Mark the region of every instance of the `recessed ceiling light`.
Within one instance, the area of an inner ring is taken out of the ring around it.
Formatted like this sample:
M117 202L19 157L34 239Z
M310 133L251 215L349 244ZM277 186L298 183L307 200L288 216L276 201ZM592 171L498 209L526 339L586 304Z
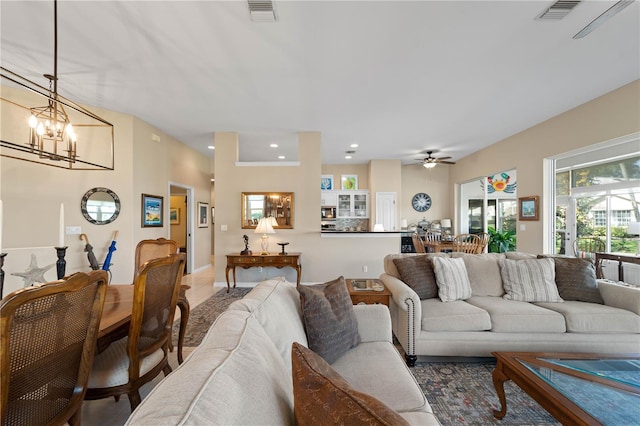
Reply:
M283 159L287 158L283 155L278 156L279 159Z
M353 157L351 155L347 155L346 154L345 159L350 159Z
M277 146L279 145L275 143L271 143L270 146L270 147L275 148L279 147Z
M214 150L215 148L215 146L210 145L206 147L209 149Z
M349 146L352 148L357 148L359 145L356 143L354 143Z

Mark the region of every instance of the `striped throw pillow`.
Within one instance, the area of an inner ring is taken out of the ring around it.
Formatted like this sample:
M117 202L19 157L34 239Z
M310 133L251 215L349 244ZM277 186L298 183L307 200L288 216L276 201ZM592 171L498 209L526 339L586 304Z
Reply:
M513 260L505 259L502 264L501 273L503 284L506 294L503 296L505 299L528 302L564 302L560 296L555 281L555 265L552 258L539 259Z
M433 257L432 260L434 266L434 270L438 287L438 296L444 302L469 299L472 295L470 283L465 264L462 258Z

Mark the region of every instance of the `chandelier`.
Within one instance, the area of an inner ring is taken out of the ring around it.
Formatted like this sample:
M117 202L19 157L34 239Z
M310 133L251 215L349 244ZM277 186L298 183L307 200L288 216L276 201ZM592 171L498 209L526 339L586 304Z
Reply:
M39 85L1 66L0 75L7 87L2 86L3 119L16 125L2 126L0 133L0 155L7 157L68 169L81 170L113 170L114 158L114 140L113 125L81 106L65 98L58 93L57 58L58 49L57 36L57 0L54 0L54 67L53 74L43 74L49 81L48 88ZM26 96L23 91L13 90L17 88L28 89L29 95L38 95L46 100L46 106L32 107L23 106ZM78 154L78 146L82 147L82 155Z

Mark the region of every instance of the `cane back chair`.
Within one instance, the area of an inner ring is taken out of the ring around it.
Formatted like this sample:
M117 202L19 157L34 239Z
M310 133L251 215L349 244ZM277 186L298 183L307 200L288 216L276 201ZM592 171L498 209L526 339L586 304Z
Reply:
M478 253L478 248L481 244L480 239L477 235L473 234L459 234L454 237L452 252L458 252L474 254Z
M425 250L424 242L418 233L413 233L412 236L412 242L415 249L416 253L426 253L426 248Z

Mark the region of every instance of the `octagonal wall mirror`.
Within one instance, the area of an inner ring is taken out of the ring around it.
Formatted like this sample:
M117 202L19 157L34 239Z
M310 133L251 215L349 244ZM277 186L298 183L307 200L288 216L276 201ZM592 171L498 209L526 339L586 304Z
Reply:
M85 219L91 223L98 225L103 225L113 222L118 216L120 212L120 200L116 193L107 188L97 187L91 189L84 194L81 201L81 210Z
M241 197L241 221L243 229L252 229L256 228L260 218L273 216L279 225L276 229L294 229L294 192L242 192Z

